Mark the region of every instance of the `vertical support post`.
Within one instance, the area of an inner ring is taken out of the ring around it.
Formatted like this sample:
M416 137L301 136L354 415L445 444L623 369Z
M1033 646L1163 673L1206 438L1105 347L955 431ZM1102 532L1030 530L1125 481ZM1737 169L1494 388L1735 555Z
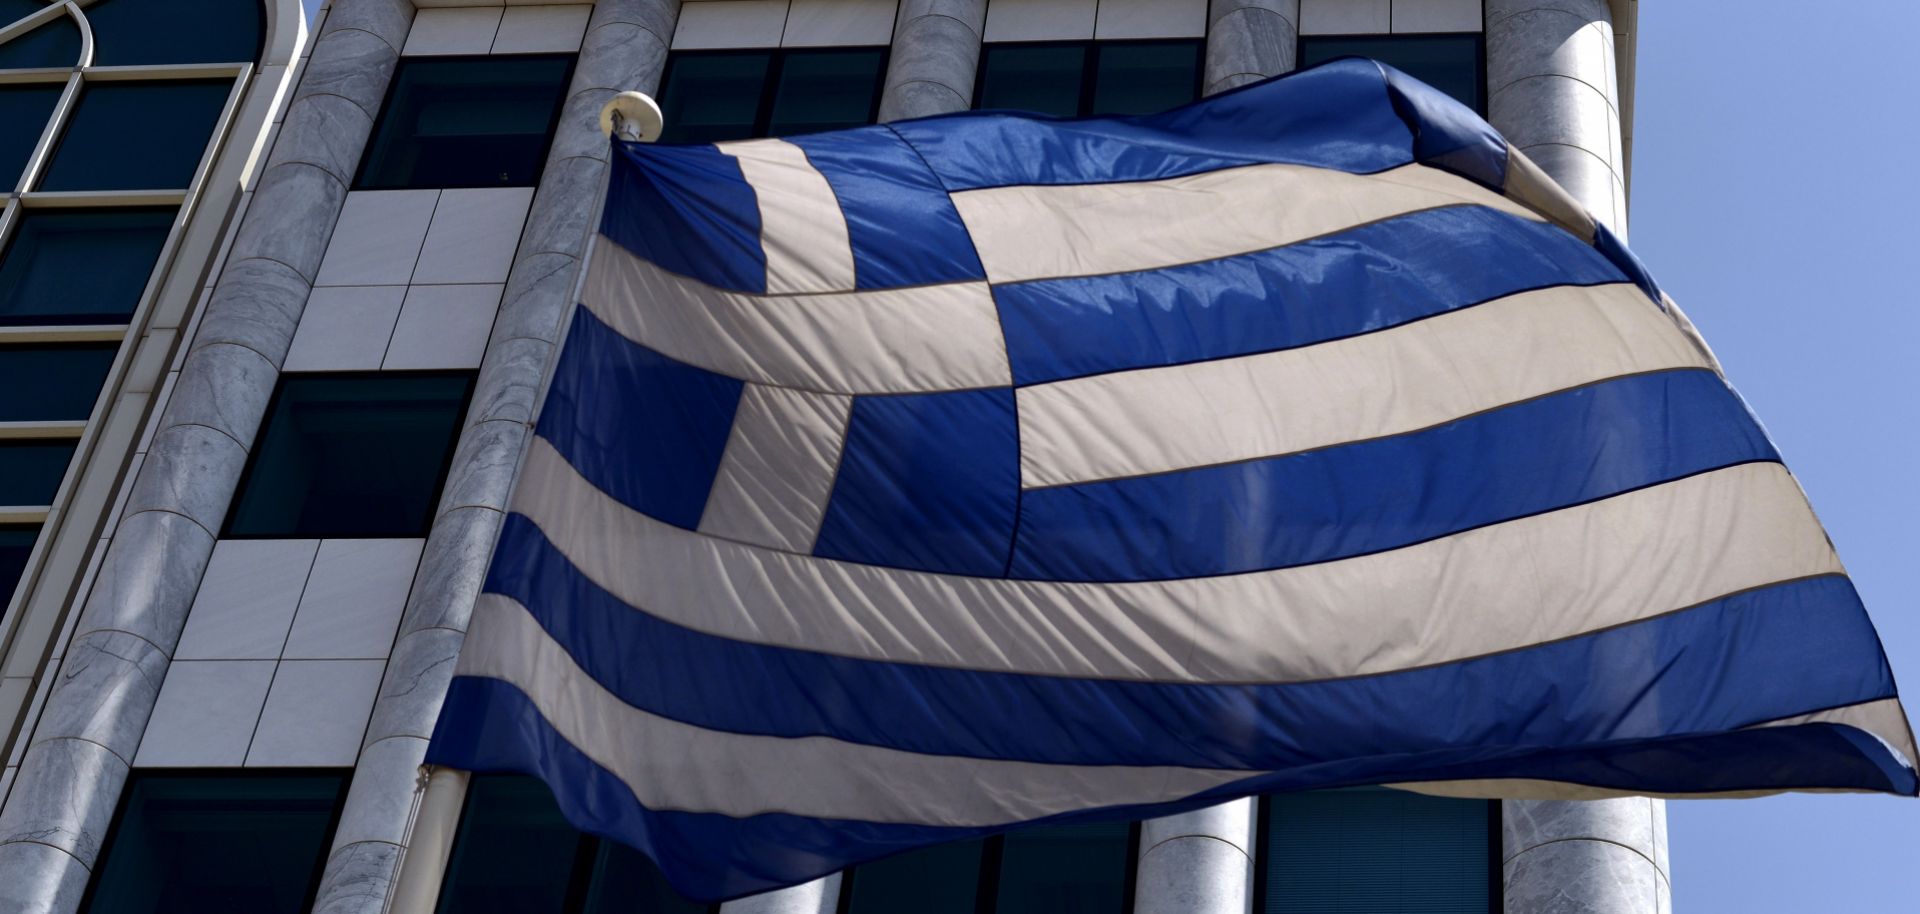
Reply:
M1236 87L1288 72L1296 68L1299 0L1211 0L1202 93L1209 96Z
M986 15L986 0L901 0L878 120L885 122L967 110L971 107Z
M1135 914L1248 914L1253 902L1254 866L1253 856L1258 800L1245 798L1202 809L1142 822L1135 888Z
M842 874L834 873L808 883L735 900L722 905L720 914L833 914L838 904Z

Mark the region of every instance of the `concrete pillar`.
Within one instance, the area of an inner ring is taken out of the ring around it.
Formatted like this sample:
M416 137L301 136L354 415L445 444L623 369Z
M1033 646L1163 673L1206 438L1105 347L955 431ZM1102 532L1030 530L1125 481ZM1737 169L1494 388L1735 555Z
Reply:
M1248 914L1253 903L1255 829L1258 804L1255 798L1244 798L1204 809L1142 822L1135 888L1135 914Z
M549 360L556 348L603 190L609 147L598 126L599 109L618 91L657 91L679 8L679 0L599 0L589 20L562 115L510 273L467 416L375 706L313 910L316 914L379 914L404 846L421 762L446 691L501 520Z
M1293 70L1297 66L1298 0L1210 0L1203 94L1209 95Z
M835 873L801 885L727 902L721 908L721 914L833 914L837 907L842 875Z
M251 445L414 14L410 0L336 0L234 242L105 556L0 820L0 911L68 914L77 909Z
M1490 122L1516 146L1618 236L1626 237L1627 215L1613 28L1608 4L1602 0L1488 0L1485 15ZM1585 802L1508 800L1504 805L1506 911L1518 914L1666 914L1670 907L1664 800L1627 798Z
M987 5L986 0L901 0L879 116L885 122L968 110L972 104Z

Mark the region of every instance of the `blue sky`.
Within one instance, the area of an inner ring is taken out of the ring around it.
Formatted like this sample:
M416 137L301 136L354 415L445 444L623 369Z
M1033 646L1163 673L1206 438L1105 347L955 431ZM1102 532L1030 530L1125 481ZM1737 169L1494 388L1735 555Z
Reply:
M1862 593L1903 684L1920 683L1920 564L1919 383L1920 307L1914 281L1920 177L1912 162L1920 137L1911 41L1920 31L1920 5L1906 0L1857 0L1839 4L1754 0L1731 3L1654 0L1641 3L1630 243L1699 327L1800 478ZM1675 909L1682 914L1915 911L1920 903L1920 802L1881 797L1791 796L1756 800L1670 803Z

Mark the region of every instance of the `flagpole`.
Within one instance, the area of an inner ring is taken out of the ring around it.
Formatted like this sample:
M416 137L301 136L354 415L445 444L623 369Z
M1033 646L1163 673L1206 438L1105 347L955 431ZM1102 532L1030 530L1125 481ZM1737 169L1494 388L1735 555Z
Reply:
M472 773L448 766L422 765L417 800L396 875L385 909L390 914L435 914L451 850ZM659 137L663 126L663 114L652 98L637 91L620 92L606 103L600 115L600 127L604 136L632 142L651 142ZM557 355L549 361L542 389L550 378ZM576 301L585 270L583 265L573 297Z

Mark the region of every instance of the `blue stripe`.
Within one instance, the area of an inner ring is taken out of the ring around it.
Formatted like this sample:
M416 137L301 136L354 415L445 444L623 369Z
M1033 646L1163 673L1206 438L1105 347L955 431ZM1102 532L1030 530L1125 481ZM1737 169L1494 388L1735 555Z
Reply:
M564 817L577 828L634 846L654 859L677 891L695 900L722 901L811 880L856 864L935 843L979 837L1018 827L954 828L813 818L773 812L739 819L717 814L650 810L641 805L626 784L560 737L519 690L499 680L457 677L451 683L425 762L479 772L514 772L536 776L550 785ZM1817 724L1555 750L1526 749L1501 752L1459 747L1416 758L1358 759L1338 764L1252 777L1178 802L1112 806L1020 824L1142 820L1194 809L1249 794L1408 781L1519 778L1557 780L1613 789L1661 793L1791 789L1810 785L1915 794L1914 773L1900 767L1880 745L1849 727Z
M1167 269L996 286L994 290L1016 383L1031 384L1102 372L1180 363L1302 346L1383 329L1526 290L1564 284L1589 285L1628 279L1605 256L1559 228L1479 207L1453 207L1415 213L1285 247Z
M951 200L919 157L887 127L872 127L791 138L832 187L846 220L855 264L856 288L873 289L984 279L985 275L969 236ZM911 218L911 231L902 231L902 218Z
M518 600L595 681L634 707L703 728L786 738L816 736L928 754L1094 765L1156 765L1259 770L1312 767L1350 758L1420 754L1458 746L1556 746L1724 729L1893 694L1891 679L1864 611L1846 578L1828 577L1775 585L1599 633L1479 658L1386 674L1287 684L1193 684L1050 677L867 660L731 640L680 627L625 604L578 573L526 519L514 514L505 525L487 590Z
M890 125L922 156L949 191L1009 185L1102 183L1162 179L1251 164L1292 163L1369 174L1414 162L1414 133L1392 105L1381 68L1370 60L1345 59L1233 90L1160 114L1137 117L1062 120L994 112L960 113Z
M1013 391L1007 387L957 392L855 398L837 476L818 535L814 554L850 561L928 571L995 577L1002 576L1011 544L1019 486L1018 441Z
M1780 459L1735 393L1711 370L1681 370L1615 379L1519 403L1419 432L1272 458L1110 481L1024 491L1010 576L1042 580L1135 581L1225 574L1299 565L1388 550L1506 520L1541 513L1733 464Z
M1415 125L1414 154L1418 161L1454 172L1497 191L1503 191L1507 167L1507 144L1504 138L1472 109L1452 97L1393 67L1375 62L1384 74L1393 105L1407 123Z
M728 438L743 386L741 381L684 364L625 339L585 308L578 308L537 423L537 434L551 443L581 475L607 495L651 517L689 529L697 529Z
M1613 263L1654 301L1664 309L1665 305L1661 290L1642 261L1627 248L1624 243L1603 224L1596 224L1595 248L1604 256Z
M766 268L757 198L735 159L712 146L665 146L613 142L611 170L600 231L625 249L668 270L724 289L754 293L766 292Z

